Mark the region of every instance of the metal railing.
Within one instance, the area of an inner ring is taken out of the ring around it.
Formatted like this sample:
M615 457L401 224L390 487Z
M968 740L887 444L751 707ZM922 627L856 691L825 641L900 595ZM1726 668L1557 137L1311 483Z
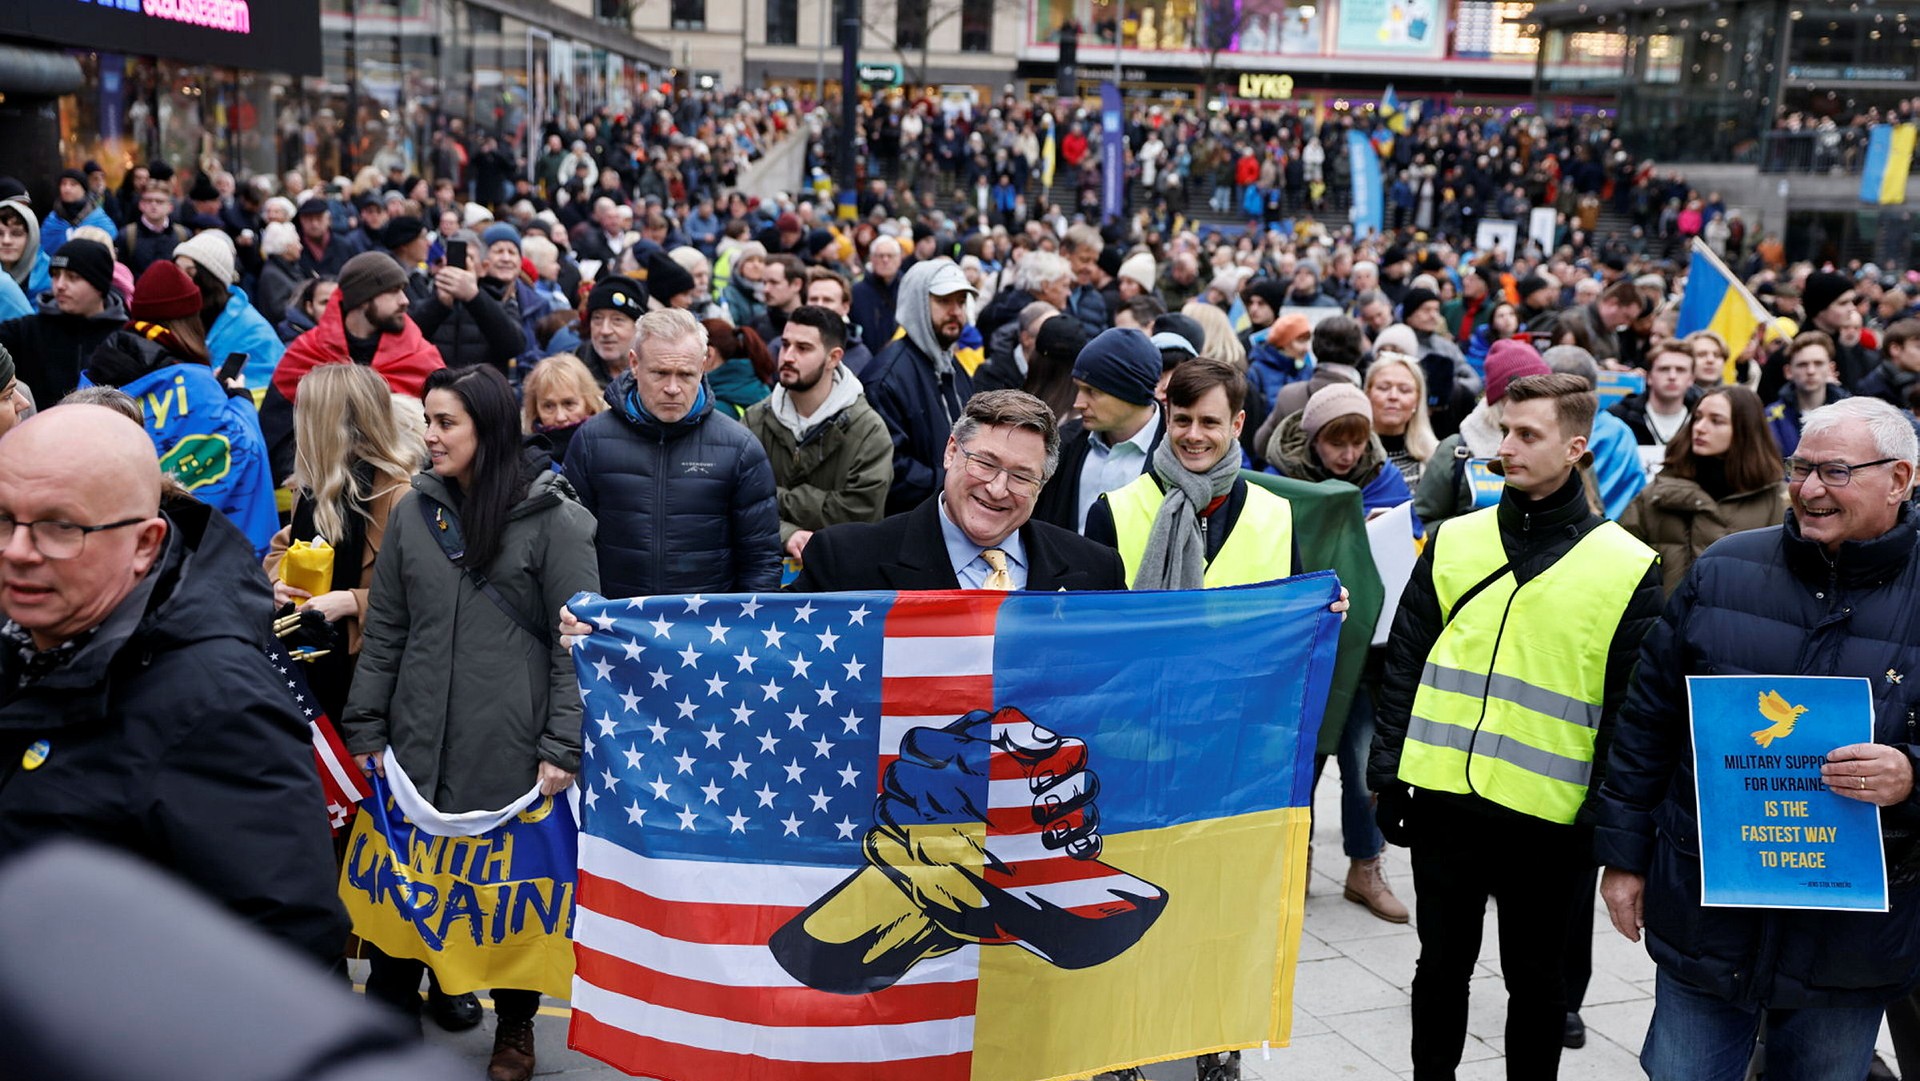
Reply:
M1866 156L1867 134L1864 129L1850 127L1809 131L1772 131L1761 134L1758 166L1762 173L1815 174L1839 173L1856 175L1862 170Z

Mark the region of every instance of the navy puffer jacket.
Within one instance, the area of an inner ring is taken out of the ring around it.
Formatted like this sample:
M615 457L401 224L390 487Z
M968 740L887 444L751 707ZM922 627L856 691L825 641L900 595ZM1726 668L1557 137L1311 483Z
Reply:
M780 585L781 543L773 473L762 445L742 424L712 410L713 394L704 385L697 405L682 420L664 424L641 410L632 373L626 371L610 384L605 393L611 408L581 424L568 449L564 471L583 504L596 517L601 590L609 598L681 593L775 591Z
M1875 742L1901 747L1914 762L1920 724L1920 677L1920 652L1920 563L1915 515L1903 505L1898 526L1876 539L1845 543L1835 557L1801 536L1791 512L1782 526L1734 534L1712 545L1693 566L1646 639L1613 742L1605 782L1594 804L1597 859L1606 866L1645 875L1644 915L1650 955L1666 971L1730 1001L1763 1002L1773 1008L1879 1006L1905 993L1920 975L1920 800L1883 808L1881 822L1890 886L1890 913L1702 907L1699 837L1685 678L1689 675L1795 675L1869 678L1875 706Z

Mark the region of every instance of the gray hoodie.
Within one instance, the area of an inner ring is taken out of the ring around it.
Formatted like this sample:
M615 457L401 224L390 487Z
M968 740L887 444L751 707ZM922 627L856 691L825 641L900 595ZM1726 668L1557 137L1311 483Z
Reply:
M768 403L769 409L775 419L792 434L796 442L804 442L811 431L853 405L862 395L863 387L857 376L843 365L835 369L834 381L828 396L816 412L805 418L800 417L786 388L778 385L773 388Z
M896 320L916 349L932 360L935 374L943 376L952 371L954 362L950 349L941 347L931 320L928 282L942 264L952 264L950 259L934 259L914 263L904 274L898 292Z

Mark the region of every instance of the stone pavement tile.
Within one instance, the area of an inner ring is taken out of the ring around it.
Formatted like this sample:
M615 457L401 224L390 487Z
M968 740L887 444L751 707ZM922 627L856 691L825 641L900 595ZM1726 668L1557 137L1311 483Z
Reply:
M1411 1016L1408 1007L1393 1008L1340 1015L1328 1018L1328 1025L1337 1033L1397 1074L1410 1072L1412 1068L1411 1051ZM1464 1046L1462 1061L1475 1061L1498 1056L1498 1051L1476 1037L1469 1035Z
M1649 980L1654 976L1655 966L1647 954L1644 939L1638 943L1630 942L1611 928L1609 923L1596 928L1593 949L1593 969L1596 974L1604 972L1628 981Z
M1321 940L1309 930L1303 930L1297 959L1302 962L1321 960L1340 955L1340 951Z
M1468 1032L1471 1037L1492 1043L1495 1047L1504 1036L1508 999L1504 981L1500 976L1494 975L1483 977L1476 976L1469 981Z
M1410 989L1419 948L1417 939L1404 935L1386 935L1382 937L1348 940L1336 946L1341 954L1354 960L1374 974L1398 988Z
M1322 941L1337 947L1343 942L1355 939L1398 936L1407 938L1410 949L1418 949L1411 924L1396 925L1380 920L1362 905L1345 900L1338 890L1308 896L1304 927Z
M1596 1035L1636 1057L1642 1045L1652 1016L1654 1001L1649 997L1583 1009L1582 1018L1588 1029L1590 1046L1594 1044Z
M1294 996L1296 1009L1324 1019L1333 1015L1391 1007L1403 1008L1410 1001L1406 992L1375 975L1355 961L1344 956L1327 960L1301 963L1297 968Z
M1567 1051L1563 1053L1558 1074L1559 1081L1631 1081L1644 1077L1633 1054L1602 1040L1577 1051ZM1456 1081L1506 1081L1505 1058L1491 1058L1462 1064L1456 1075Z
M1256 1049L1243 1053L1243 1081L1301 1081L1397 1081L1397 1074L1373 1058L1365 1051L1337 1033L1330 1032L1321 1035L1297 1038L1290 1047L1273 1050L1271 1060L1262 1062L1260 1051ZM1191 1070L1183 1076L1175 1074L1162 1078L1148 1072L1153 1081L1191 1081Z
M1590 981L1582 1008L1644 998L1650 993L1650 989L1644 989L1631 982L1622 979L1610 973L1595 972Z

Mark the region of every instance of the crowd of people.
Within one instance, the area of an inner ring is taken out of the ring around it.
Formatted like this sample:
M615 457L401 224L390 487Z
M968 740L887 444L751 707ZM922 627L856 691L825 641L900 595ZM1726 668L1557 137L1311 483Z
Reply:
M1653 1077L1743 1077L1765 1015L1770 1078L1866 1078L1882 1012L1916 1072L1915 830L1913 631L1920 339L1913 272L1788 261L1770 239L1734 234L1736 212L1644 166L1592 125L1428 119L1390 150L1391 227L1369 236L1313 212L1345 172L1339 130L1286 111L1197 119L1146 107L1130 123L1128 156L1156 202L1117 220L1024 201L1041 133L1051 130L1070 186L1095 171L1097 124L1010 101L988 116L869 107L856 134L870 170L850 222L813 190L757 201L733 186L770 138L804 137L824 159L842 133L778 97L655 96L639 116L554 124L536 161L447 155L447 175L367 171L347 185L145 164L112 191L91 167L60 175L51 207L0 183L0 431L0 633L0 750L32 763L0 777L0 853L50 834L81 834L145 853L323 964L338 963L347 934L304 726L285 703L235 699L235 685L278 685L260 646L275 629L306 635L309 683L365 770L396 760L429 803L452 815L575 784L583 745L567 597L896 589L1200 589L1319 571L1305 537L1406 506L1417 563L1385 645L1371 650L1350 707L1320 725L1316 765L1339 773L1345 899L1420 932L1412 1027L1416 1077L1453 1076L1487 898L1498 903L1510 1078L1554 1077L1563 1049L1581 1047L1596 883L1621 934L1647 937L1661 976L1643 1062ZM1882 807L1892 912L1845 915L1703 908L1683 677L1721 671L1872 677L1878 742L1834 749L1824 773L1833 792ZM1717 246L1775 316L1747 342L1678 329L1691 235ZM478 1001L441 992L421 962L372 952L367 993L413 1019L471 1028ZM1549 250L1476 250L1471 221L1502 202L1563 206L1572 215ZM531 1077L537 993L500 987L490 1078ZM1611 198L1636 220L1679 203L1674 233L1598 239L1576 222L1583 198ZM1177 210L1190 189L1261 209L1245 229L1189 228ZM290 550L332 550L323 589L288 582ZM1388 883L1388 843L1411 849L1417 912ZM988 199L942 208L929 169ZM1238 1076L1236 1055L1196 1061L1199 1081Z

